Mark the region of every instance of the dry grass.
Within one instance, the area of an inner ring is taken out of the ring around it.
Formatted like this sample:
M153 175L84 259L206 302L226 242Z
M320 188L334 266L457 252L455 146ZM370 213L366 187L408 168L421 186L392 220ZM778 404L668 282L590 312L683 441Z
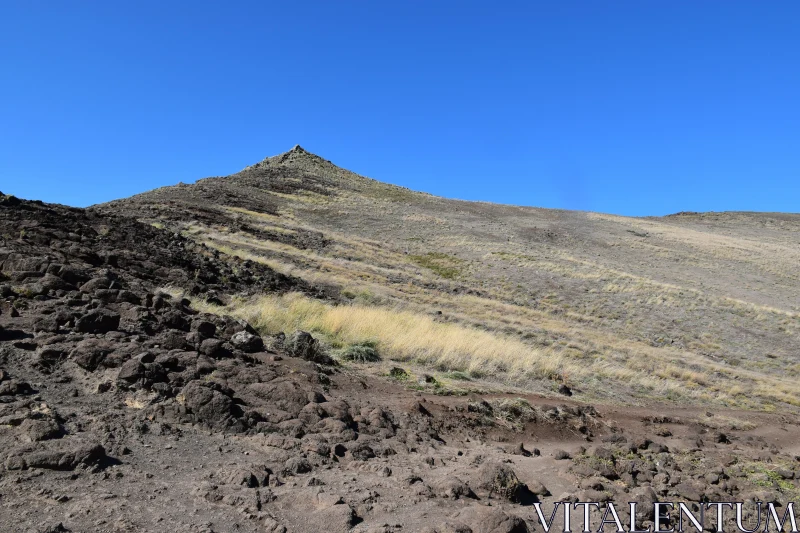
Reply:
M584 392L624 403L647 399L690 402L712 402L728 406L772 408L776 402L798 405L798 391L793 381L771 378L743 369L731 370L685 353L686 360L670 359L660 350L650 350L633 357L590 357L569 345L554 345L541 349L509 336L450 323L439 322L429 315L397 307L391 308L357 303L350 305L333 305L297 294L262 296L248 301L240 300L226 308L198 305L205 311L230 314L243 318L265 334L288 333L300 329L312 332L333 349L366 344L374 346L383 358L419 364L443 372L462 372L473 378L490 378L498 382L531 390L552 391L561 383L583 388ZM166 289L175 296L183 296L172 289Z
M264 332L270 333L285 332L302 329L321 334L330 342L342 345L350 345L374 342L381 354L392 359L422 363L443 371L465 371L476 377L494 374L524 375L534 378L549 378L559 374L562 364L561 357L535 350L519 341L456 325L439 323L428 316L404 310L358 305L331 305L296 294L281 296L266 296L233 308L234 312Z

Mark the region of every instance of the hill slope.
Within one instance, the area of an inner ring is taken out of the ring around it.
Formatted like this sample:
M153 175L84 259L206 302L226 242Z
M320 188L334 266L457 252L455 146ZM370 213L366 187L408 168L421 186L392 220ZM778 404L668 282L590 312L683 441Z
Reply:
M105 531L341 533L538 532L537 500L549 511L559 502L615 502L624 524L629 500L640 504L635 517L639 529L653 527L653 501L741 501L752 519L756 500L786 505L800 495L798 432L792 258L796 217L745 214L685 215L663 219L634 219L443 200L362 178L297 148L230 176L155 191L109 205L83 209L25 201L0 193L0 523L36 533Z
M99 211L121 212L180 232L219 251L261 263L314 284L335 286L341 295L337 306L289 297L234 302L236 310L272 333L297 326L316 329L334 349L370 342L388 358L415 362L438 371L443 383L467 389L486 379L527 390L552 394L564 384L585 399L639 404L660 400L768 409L797 405L800 368L800 285L796 266L800 261L800 216L789 214L732 213L683 213L661 218L638 218L449 200L389 185L347 171L298 147L226 177L202 179L195 184L167 187L96 207ZM472 381L447 382L453 372Z

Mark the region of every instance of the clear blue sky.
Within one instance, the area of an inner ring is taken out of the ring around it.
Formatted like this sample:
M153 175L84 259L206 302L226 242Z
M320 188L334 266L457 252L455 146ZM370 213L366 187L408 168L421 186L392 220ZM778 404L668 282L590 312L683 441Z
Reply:
M231 173L297 143L339 165L377 179L448 197L636 215L658 215L684 210L800 211L800 1L685 1L396 1L241 2L101 1L62 2L33 0L0 2L0 190L23 197L83 206L178 182Z

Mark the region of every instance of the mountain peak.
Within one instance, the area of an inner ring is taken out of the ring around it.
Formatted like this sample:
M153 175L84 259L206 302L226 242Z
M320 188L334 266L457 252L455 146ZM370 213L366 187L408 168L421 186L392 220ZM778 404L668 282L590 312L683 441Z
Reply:
M292 166L305 168L311 166L329 165L334 166L329 161L319 156L308 151L298 144L297 144L288 151L274 156L267 157L258 163L246 168L255 168L281 166Z
M246 167L242 172L264 171L273 169L286 168L318 176L323 176L327 179L341 180L339 182L350 182L351 186L361 180L368 179L351 171L338 166L326 159L308 151L298 144L286 152L266 158L256 164Z
M309 152L303 148L298 144L296 144L288 153L296 153L309 154Z

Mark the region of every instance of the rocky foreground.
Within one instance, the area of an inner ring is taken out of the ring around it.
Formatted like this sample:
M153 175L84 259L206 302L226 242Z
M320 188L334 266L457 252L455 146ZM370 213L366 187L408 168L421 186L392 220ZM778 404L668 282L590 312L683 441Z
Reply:
M630 500L642 503L638 524L652 525L652 501L792 501L798 493L798 420L783 415L669 407L604 407L536 397L520 399L499 394L462 397L442 396L425 387L408 387L418 378L399 366L383 379L338 366L308 333L265 338L239 319L202 313L160 289L174 286L197 299L222 304L235 294L293 290L337 300L336 288L312 286L253 263L225 257L170 232L123 217L0 196L0 531L185 531L513 533L540 528L533 504L542 501L547 512L555 501L619 502L621 511Z

